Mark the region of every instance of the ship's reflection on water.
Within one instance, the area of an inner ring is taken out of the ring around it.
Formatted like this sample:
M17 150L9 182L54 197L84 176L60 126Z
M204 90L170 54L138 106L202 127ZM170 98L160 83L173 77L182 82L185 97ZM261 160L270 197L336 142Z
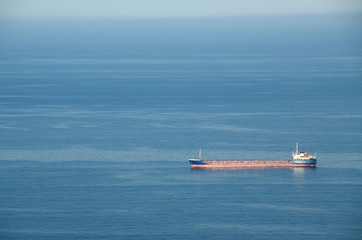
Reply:
M308 172L316 170L316 167L294 167L293 169L292 167L293 175L298 177L303 176Z
M303 168L295 167L297 168L292 168L294 176L303 176L305 173L305 169Z

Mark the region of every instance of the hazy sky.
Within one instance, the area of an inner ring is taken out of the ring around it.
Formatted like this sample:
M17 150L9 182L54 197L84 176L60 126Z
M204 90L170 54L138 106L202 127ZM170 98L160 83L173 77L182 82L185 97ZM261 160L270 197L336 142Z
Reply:
M201 16L226 16L257 15L293 14L318 13L333 13L362 12L362 0L0 0L0 17L178 17Z

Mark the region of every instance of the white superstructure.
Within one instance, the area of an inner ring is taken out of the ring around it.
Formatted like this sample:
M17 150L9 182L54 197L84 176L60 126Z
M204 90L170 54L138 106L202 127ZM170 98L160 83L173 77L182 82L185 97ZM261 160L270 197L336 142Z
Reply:
M298 149L298 143L296 143L296 152L294 153L292 153L292 159L295 160L316 160L316 154L314 155L310 155L309 153L305 152L299 152Z

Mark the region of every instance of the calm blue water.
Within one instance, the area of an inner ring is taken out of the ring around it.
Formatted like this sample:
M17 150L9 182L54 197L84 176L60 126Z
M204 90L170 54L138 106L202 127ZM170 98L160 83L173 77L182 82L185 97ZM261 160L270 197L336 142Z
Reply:
M246 18L139 20L37 20L27 21L3 20L0 52L0 239L298 239L362 239L362 37L357 16L338 16L306 18ZM275 169L191 170L187 158L198 154L198 149L202 146L204 159L288 159L298 140L301 150L318 154L318 167L309 169Z

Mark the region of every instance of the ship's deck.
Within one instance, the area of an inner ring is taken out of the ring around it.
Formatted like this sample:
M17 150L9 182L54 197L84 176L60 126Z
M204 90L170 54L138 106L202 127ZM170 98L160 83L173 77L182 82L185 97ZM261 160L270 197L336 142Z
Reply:
M210 164L247 164L249 163L253 164L262 163L272 163L270 164L277 163L288 163L293 160L202 160L202 162Z

